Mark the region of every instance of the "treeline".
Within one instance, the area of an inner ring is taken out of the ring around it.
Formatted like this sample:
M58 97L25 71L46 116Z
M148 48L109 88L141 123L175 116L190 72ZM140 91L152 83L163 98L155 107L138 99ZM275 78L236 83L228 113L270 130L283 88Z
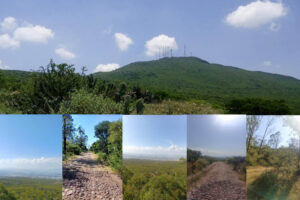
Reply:
M134 112L138 114L142 114L145 107L145 103L160 102L165 98L167 94L163 92L157 92L153 93L147 90L143 90L138 86L129 86L125 83L109 82L94 78L93 75L85 75L86 69L84 66L81 73L76 73L74 65L69 65L65 63L61 64L56 64L51 60L47 66L41 67L39 71L33 72L25 78L15 78L12 76L5 78L0 74L0 98L6 109L6 112L18 112L35 114L60 113L75 113L88 114L97 113L108 114L119 113L128 114Z
M86 152L88 150L87 143L88 137L85 133L84 129L80 126L76 128L73 123L73 119L71 115L69 114L64 114L63 117L63 160L67 160L70 156L77 155L78 155L82 152Z
M238 114L257 115L282 115L291 114L291 111L289 107L286 102L287 101L281 100L268 99L260 98L241 98L237 99L232 99L225 103L225 108L229 114Z
M95 126L95 137L99 138L98 140L91 145L90 150L94 152L98 155L98 160L103 164L108 165L118 172L119 173L121 173L122 167L122 122L123 121L120 120L113 122L108 121L104 121Z
M139 199L147 200L181 200L186 199L186 159L183 158L178 161L159 161L141 160L137 160L125 159L123 165L122 175L123 185L123 200L141 200Z

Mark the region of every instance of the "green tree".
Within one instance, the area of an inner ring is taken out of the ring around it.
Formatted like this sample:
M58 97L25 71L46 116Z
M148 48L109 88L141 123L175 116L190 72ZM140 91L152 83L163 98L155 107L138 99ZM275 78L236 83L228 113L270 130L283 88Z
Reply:
M115 169L119 172L121 172L122 166L122 124L121 120L119 120L115 122L111 122L109 125L108 147L108 152L109 154L108 161L111 167Z
M74 128L73 123L73 119L71 115L69 114L64 114L63 117L63 131L62 129L63 135L63 153L66 154L67 150L67 140L68 138L72 138L73 140L73 133L75 129Z
M95 135L98 139L99 137L99 147L101 151L107 154L108 154L108 144L109 130L109 126L111 122L107 121L104 121L95 126Z
M77 132L75 138L75 144L76 144L80 147L82 151L87 151L87 148L86 143L88 139L88 137L85 133L84 129L80 126L77 128Z

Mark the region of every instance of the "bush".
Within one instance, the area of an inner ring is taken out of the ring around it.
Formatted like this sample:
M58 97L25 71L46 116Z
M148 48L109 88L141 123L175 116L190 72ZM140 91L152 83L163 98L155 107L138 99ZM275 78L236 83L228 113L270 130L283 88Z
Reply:
M225 107L228 112L232 114L238 114L257 115L280 115L291 114L291 112L289 108L284 100L273 100L254 98L247 98L245 99L234 99L226 103Z
M103 152L99 151L101 152L98 152L98 161L103 164L106 164L107 162L107 154Z
M67 152L65 153L72 155L80 155L81 151L81 150L80 146L76 145L77 144L72 144L68 142L67 143L67 147L66 145Z
M144 186L141 193L141 198L139 199L148 200L162 200L160 199L169 200L181 200L186 198L186 192L185 188L182 188L175 178L171 176L167 175L162 175L160 176L152 177L148 183Z
M117 114L122 113L123 109L123 108L122 104L118 103L116 103L112 100L108 98L104 98L102 95L98 96L92 93L90 93L83 89L79 89L81 90L77 90L71 94L70 100L67 100L63 102L60 106L59 113L68 113L72 114L76 113L85 114Z

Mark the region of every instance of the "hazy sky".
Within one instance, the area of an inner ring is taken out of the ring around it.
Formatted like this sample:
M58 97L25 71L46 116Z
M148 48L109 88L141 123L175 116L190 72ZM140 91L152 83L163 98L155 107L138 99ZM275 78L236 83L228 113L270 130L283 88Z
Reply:
M201 154L218 157L229 156L246 156L246 115L189 115L187 123L187 147L195 150L199 150L203 153Z
M122 119L122 115L72 115L74 121L73 122L76 128L77 127L80 125L82 126L86 133L88 137L88 144L89 146L99 138L96 138L95 135L95 126L104 121L116 121L120 119Z
M0 158L0 170L21 170L46 171L50 172L61 173L62 157L62 119L61 115L0 115Z
M33 0L24 1L10 0L2 0L0 4L0 68L29 70L47 64L52 57L56 62L68 62L76 65L77 69L84 65L88 68L90 73L94 71L109 71L136 61L156 59L162 46L172 48L174 56L182 56L185 43L187 55L197 56L210 62L235 66L250 70L259 70L290 75L300 78L299 62L300 52L299 44L300 40L299 28L300 24L300 2L292 0L272 1L241 0L211 1L188 0L142 1L138 0L124 1L95 0L87 1L79 0L75 2L71 0L61 1L46 0L37 2Z
M128 116L123 116L123 153L124 157L146 158L153 159L165 159L176 160L182 157L186 157L186 116L178 115L168 116L158 115L154 116L148 115L132 115Z
M270 130L267 135L266 140L267 142L269 139L271 134L276 133L278 130L280 133L280 141L279 146L288 146L289 143L291 138L294 137L295 132L300 132L300 116L262 116L261 124L259 128L255 134L260 139L261 139L265 131L266 126L268 121L272 118L274 119L273 123L269 130Z

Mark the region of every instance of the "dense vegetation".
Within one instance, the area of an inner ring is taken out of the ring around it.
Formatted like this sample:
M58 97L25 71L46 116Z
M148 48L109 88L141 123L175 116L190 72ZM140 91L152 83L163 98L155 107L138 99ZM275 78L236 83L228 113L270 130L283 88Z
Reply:
M16 198L9 192L7 190L0 182L0 199L3 200L16 200Z
M62 180L44 179L22 178L0 178L0 182L4 185L2 187L0 183L0 198L2 200L42 200L40 199L47 200L61 200L62 198Z
M92 151L98 154L98 160L103 164L108 165L113 169L119 173L121 173L122 167L122 124L121 120L119 120L114 122L104 121L95 126L95 137L100 138L95 142L93 143L90 149Z
M0 101L1 99L0 110L3 113L29 113L33 114L40 113L76 113L87 114L100 113L105 114L121 113L128 114L135 111L138 114L142 114L146 103L160 102L165 96L165 92L159 92L153 93L147 90L142 90L139 86L128 87L124 82L111 82L103 81L99 79L95 79L93 75L85 75L86 70L83 66L81 73L76 73L74 65L62 64L55 64L52 60L47 66L41 67L39 71L30 73L16 71L16 75L12 77L12 71L3 71L5 75L0 75Z
M214 162L220 159L218 159L211 157L202 155L201 151L199 151L193 150L188 148L187 151L187 170L188 176L193 175L191 174L195 174L198 172L202 170L209 165Z
M64 114L63 117L63 160L67 160L70 157L74 155L78 155L82 152L86 152L88 150L87 145L88 136L85 133L84 129L80 126L78 128L74 127L73 120L72 116L68 114Z
M123 164L122 176L123 182L123 199L128 200L163 200L181 200L186 199L186 159L181 159L178 161L163 161L124 159Z
M46 66L35 72L27 72L2 70L0 77L0 113L101 113L105 114L120 113L127 114L134 113L141 114L146 110L146 114L164 114L217 113L274 114L293 114L300 113L300 81L291 77L260 72L252 72L233 67L212 64L195 57L172 57L153 61L132 63L112 72L105 72L88 75L85 74L86 70L83 66L81 73L76 73L74 65L62 64L56 64L52 61ZM164 99L172 100L170 104L166 101L161 104Z
M247 120L247 189L248 199L299 199L299 190L292 189L296 184L300 184L300 144L299 146L300 133L298 132L291 136L288 146L279 146L281 139L281 133L276 127L276 120L280 117L274 117L248 116ZM264 131L259 136L257 132L259 127Z
M287 110L293 113L300 113L300 81L291 77L267 73L248 71L233 67L216 64L212 64L195 57L173 57L171 58L164 58L159 60L144 62L136 62L123 67L115 71L95 74L95 76L105 80L111 81L116 80L123 81L131 85L139 84L142 88L146 88L152 91L159 90L165 91L170 98L192 101L192 100L199 99L206 101L215 106L223 108L225 111L234 113L238 112L255 114L256 109L250 106L244 108L238 111L236 109L232 110L228 110L226 104L231 103L230 107L236 107L238 102L232 100L241 100L245 99L252 105L259 103L259 111L266 111L275 114L279 114L277 108L268 106L269 101L276 106L283 106L283 111ZM262 114L269 114L267 113L259 113Z

